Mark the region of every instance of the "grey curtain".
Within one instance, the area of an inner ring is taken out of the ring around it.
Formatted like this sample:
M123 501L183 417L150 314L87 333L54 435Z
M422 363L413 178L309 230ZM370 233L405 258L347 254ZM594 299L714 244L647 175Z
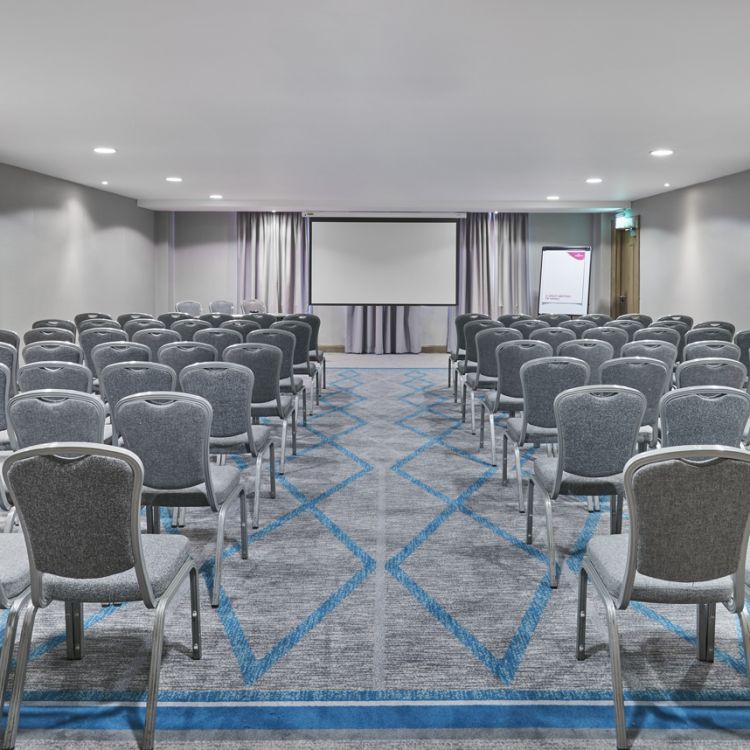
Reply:
M238 274L240 299L259 299L265 302L268 312L286 314L306 311L308 306L308 220L299 213L238 213Z
M420 307L414 306L348 306L346 312L346 324L345 351L349 353L372 353L377 354L400 353L419 353L421 349L421 330Z

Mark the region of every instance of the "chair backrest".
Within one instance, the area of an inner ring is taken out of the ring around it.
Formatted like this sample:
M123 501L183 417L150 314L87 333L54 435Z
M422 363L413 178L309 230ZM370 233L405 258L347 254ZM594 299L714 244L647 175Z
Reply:
M492 328L501 329L505 327L500 323L487 318L478 318L480 319L469 320L464 323L463 332L465 351L465 357L467 362L476 362L477 357L476 342L476 336L480 331Z
M464 328L467 323L478 320L488 320L490 316L480 313L464 313L456 316L454 320L454 324L456 332L457 351L464 351L466 348Z
M183 392L201 396L211 404L212 410L211 437L230 437L247 433L252 443L252 420L251 407L253 395L254 373L250 368L236 363L218 362L194 364L184 368L180 374L180 387Z
M106 313L96 312L83 312L85 313L80 313L74 316L74 322L77 328L80 330L80 324L85 321L95 319L99 320L110 319L111 321L111 315Z
M193 317L186 313L178 312L169 312L158 315L156 319L164 323L167 328L171 328L172 324L179 320L190 319Z
M647 405L642 424L655 428L658 415L659 400L668 388L671 374L664 362L652 358L642 357L623 357L603 363L600 369L601 383L605 385L620 385L635 388L646 396Z
M159 348L168 343L178 342L182 340L180 334L176 331L166 328L147 328L136 331L131 338L133 342L147 346L151 351L151 360L156 362Z
M694 386L720 386L736 388L742 388L747 378L747 369L742 363L732 359L708 357L697 359L691 359L680 364L675 371L677 389Z
M249 332L253 330L260 330L260 324L255 321L240 319L232 319L234 320L226 321L221 324L220 328L239 332L243 341Z
M103 343L118 342L123 342L128 340L127 334L123 330L107 328L95 328L83 331L79 335L79 343L84 353L84 362L94 371L94 366L91 358L93 349L98 345Z
M55 389L91 393L93 381L91 370L87 367L81 364L68 361L36 361L24 365L19 369L17 377L17 388L20 392L47 389Z
M7 430L7 407L8 401L11 391L12 377L10 371L6 365L0 363L0 430Z
M750 415L750 395L744 390L719 386L695 386L679 388L665 394L661 399L659 409L661 424L661 447L684 445L722 445L739 447Z
M589 365L589 384L593 386L600 383L600 369L602 364L614 357L614 348L607 340L577 339L560 344L556 353L558 356L571 357L582 360Z
M696 341L685 345L683 352L683 359L686 361L699 358L704 358L708 357L730 359L740 361L741 353L740 347L733 343L722 341ZM695 331L700 329L692 329L691 333Z
M74 334L78 331L74 322L70 320L57 318L38 319L32 323L32 328L62 328L68 330Z
M308 324L312 328L310 343L310 351L318 353L318 340L321 321L320 317L314 314L302 313L297 313L293 314L285 315L285 320L297 320Z
M58 327L38 327L30 330L24 333L23 340L24 345L40 342L55 341L67 342L71 343L75 342L75 334L66 328Z
M505 396L513 398L523 398L523 389L520 373L522 367L525 363L536 359L553 356L552 346L546 342L535 340L517 340L504 343L496 347L496 367L498 375L498 392Z
M280 383L283 352L278 347L268 344L251 342L251 343L238 344L227 348L224 353L225 362L234 363L246 367L252 371L254 375L253 398L255 403L266 403L274 401L280 402Z
M571 319L569 315L560 313L542 313L537 316L537 319L546 322L551 327L559 327L561 323L569 321Z
M738 332L737 332L734 338L734 342L740 349L740 360L750 372L750 330L743 330Z
M5 343L9 344L13 346L19 350L21 341L20 336L14 331L6 329L0 329L0 343Z
M221 360L223 352L228 346L242 342L243 338L239 331L222 328L209 328L196 331L193 338L193 342L205 343L211 345L216 349L217 355L216 359Z
M632 341L636 331L642 329L643 327L638 321L629 319L621 320L623 319L617 319L608 323L606 327L613 328L618 328L624 330L628 336L628 341Z
M113 422L117 436L122 438L125 447L135 453L144 465L144 483L146 490L177 490L190 488L205 483L211 507L216 510L209 468L209 441L212 413L210 404L199 396L175 392L147 392L124 397L117 404L113 413Z
M523 419L522 440L525 440L526 429L528 425L543 428L552 428L556 427L554 408L554 402L557 395L568 389L586 385L589 377L589 365L581 360L567 357L548 357L527 362L521 367L520 374L523 392Z
M157 362L144 362L140 363L120 362L108 365L100 372L100 387L113 413L117 403L123 398L137 393L175 391L177 386L177 375L171 367Z
M110 446L76 443L35 446L18 452L5 461L3 476L12 496L26 540L31 571L32 602L37 608L49 604L44 591L44 575L81 579L102 578L134 569L144 602L151 608L156 602L148 572L145 568L141 543L140 516L143 469L137 457L128 451Z
M555 495L559 491L560 481L564 472L586 477L605 477L620 474L636 450L638 433L646 407L646 397L636 389L620 386L603 386L590 385L567 390L559 394L554 401L554 409L559 439L559 460Z
M673 314L659 317L657 320L660 324L668 321L673 323L677 322L687 326L688 330L693 327L694 319L690 316L682 314Z
M84 353L79 345L63 342L53 342L45 343L39 342L24 347L22 354L25 363L29 363L43 361L57 361L74 362L82 365L84 359Z
M209 303L209 311L212 313L218 313L232 315L235 313L235 303L228 300L223 300L215 300Z
M522 320L528 320L532 319L532 316L524 314L505 314L498 316L497 321L502 323L504 326L509 327L515 322Z
M15 386L15 380L18 367L18 350L10 344L4 343L0 343L0 364L4 365L8 368L11 378L11 392Z
M146 345L133 342L107 342L95 346L91 352L92 372L97 379L100 373L106 366L118 362L147 362L151 360L151 349Z
M733 323L726 321L712 320L695 324L693 328L697 329L704 328L721 328L727 330L733 338L736 328Z
M663 361L671 375L678 357L678 350L675 345L666 341L645 339L630 342L621 348L621 357L649 357Z
M183 341L165 344L158 350L157 361L170 367L174 370L178 378L181 370L190 364L217 361L217 351L211 344L191 341Z
M194 334L197 330L206 329L212 327L210 323L204 320L190 318L176 321L171 325L171 329L177 332L180 336L183 342L193 341Z
M264 329L250 332L245 340L249 343L263 343L275 346L281 350L283 356L281 366L280 375L281 379L286 379L292 377L293 363L293 357L296 344L296 337L289 331L277 328L275 329ZM258 379L256 372L256 382Z
M604 326L586 330L582 338L588 340L595 340L604 341L610 344L613 349L613 357L619 357L623 346L627 343L629 339L628 334L624 329L614 327Z
M684 337L684 342L686 346L692 343L700 341L717 341L732 342L732 334L724 328L711 328L694 328L688 331Z
M233 319L231 314L216 312L211 312L201 315L199 319L209 323L213 327L219 328L222 323Z
M119 324L126 330L125 325L132 320L141 319L154 319L153 315L148 313L134 312L119 314L116 319Z
M653 322L653 318L648 315L637 313L632 313L628 314L625 314L618 316L618 319L625 320L634 320L640 323L642 326L646 327L650 326Z
M266 312L266 307L265 303L258 299L250 299L241 301L242 314L255 313L262 313Z
M661 318L651 324L647 327L660 327L658 328L667 327L672 328L679 331L682 338L690 329L690 325L679 317L675 319L669 317L665 318Z
M94 318L83 320L78 326L79 334L84 331L97 328L114 329L121 329L121 326L115 321L109 318Z
M202 307L200 302L191 300L184 300L176 303L175 308L176 312L184 313L192 317L198 318L202 312Z
M104 428L106 416L106 409L102 401L92 394L80 391L51 389L44 389L23 392L11 398L8 404L8 429L11 447L16 450L34 445L56 442L77 442L102 443L104 438Z
M249 313L241 315L241 319L253 321L259 324L261 329L269 328L277 320L277 316L269 313Z
M510 328L520 331L525 339L529 339L532 332L540 329L550 327L545 321L533 319L523 319L513 322L510 326Z
M132 341L137 331L151 329L166 329L166 324L158 320L151 318L137 318L126 322L124 325L124 329Z
M735 448L708 446L661 448L631 458L625 469L624 480L630 515L628 554L624 583L616 606L626 606L630 598L636 573L663 580L685 583L714 580L733 575L732 595L737 607L742 608L748 535L750 531L750 454Z
M545 341L551 345L553 349L553 355L556 355L559 347L562 343L576 340L576 333L568 328L556 327L549 327L535 330L530 333L529 340L540 340Z
M584 315L579 319L585 320L589 320L595 323L596 326L599 327L606 326L612 319L612 317L606 314L596 313L592 313Z
M275 330L279 329L289 331L295 338L295 345L293 355L293 365L309 365L309 355L311 347L312 333L312 327L307 323L302 321L289 319L284 319L273 323L270 330Z
M682 335L678 329L672 327L662 326L651 326L635 331L632 341L649 340L654 340L665 341L674 345L679 352L682 339Z
M587 331L599 327L594 321L579 318L577 319L568 321L561 323L561 327L568 329L574 332L577 338L584 338Z
M475 336L475 346L477 358L477 372L481 377L497 378L497 365L496 350L499 345L508 341L523 340L522 335L519 331L503 327L491 327L480 330Z

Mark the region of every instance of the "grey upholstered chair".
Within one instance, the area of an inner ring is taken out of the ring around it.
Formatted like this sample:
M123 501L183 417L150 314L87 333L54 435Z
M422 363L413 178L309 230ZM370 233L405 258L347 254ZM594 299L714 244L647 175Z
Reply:
M612 317L606 314L596 313L592 313L584 315L579 318L583 320L588 320L594 322L597 327L602 327L607 325L612 319Z
M173 323L179 320L192 319L192 317L186 313L178 312L169 312L158 315L156 319L165 324L166 328L171 328Z
M693 328L697 329L706 328L721 328L727 330L730 334L730 336L734 337L736 329L735 325L732 322L712 320L694 324Z
M674 345L679 352L682 341L682 334L677 328L665 326L650 326L634 332L633 341L648 340L652 340L665 341Z
M687 326L688 330L693 327L694 320L691 316L683 314L673 314L659 317L655 322L661 325L662 324L679 323Z
M750 624L744 610L746 557L750 524L750 454L742 450L712 446L692 446L661 449L636 456L628 462L623 475L630 517L630 533L611 536L595 535L589 543L580 568L576 656L580 660L586 659L585 640L587 613L587 586L589 579L604 603L607 621L616 725L617 747L623 750L628 747L624 705L617 611L626 609L632 600L697 606L697 658L702 661L713 661L713 636L716 604L720 603L739 616L747 670L750 674Z
M499 345L509 341L522 340L522 335L520 331L503 327L490 327L479 330L474 339L474 348L476 352L476 371L467 373L463 383L470 393L471 433L475 434L476 429L475 412L475 395L478 390L497 389L497 365L496 350Z
M166 329L165 323L152 318L137 318L126 322L123 328L126 332L130 340L134 340L134 335L141 330L162 329Z
M632 341L621 348L621 357L650 357L664 362L671 376L673 370L677 359L678 349L675 345L666 341L646 339L642 339L637 341Z
M197 318L202 314L202 307L200 302L191 300L184 300L176 303L175 308L175 312L184 313L192 317Z
M665 394L661 399L659 409L661 429L661 447L670 447L684 445L722 445L740 448L744 431L750 417L750 395L745 391L736 388L717 386L696 386L679 388Z
M25 332L23 338L23 344L26 345L39 342L50 342L50 341L74 343L76 338L75 333L65 328L59 327L37 327Z
M466 349L464 359L457 361L455 365L458 381L458 385L461 391L461 405L462 421L466 422L466 402L467 396L466 377L469 373L476 372L477 366L476 336L480 331L493 328L500 329L504 328L503 324L485 317L465 321L463 328L463 334ZM541 325L547 326L538 321L533 321Z
M74 322L77 328L80 330L80 325L85 321L94 319L99 320L112 319L110 314L99 312L83 312L85 313L80 313L74 316Z
M653 322L653 318L647 315L638 313L632 313L628 314L619 315L617 319L624 320L634 320L638 322L643 326L646 327L650 326Z
M615 328L607 326L588 329L584 334L583 338L590 340L595 340L604 341L610 344L613 349L613 358L619 357L622 348L629 340L628 332L620 328Z
M457 362L466 360L466 342L464 330L466 324L476 320L489 320L489 316L481 313L463 313L456 316L454 320L454 325L456 333L456 347L455 351L449 353L448 368L448 382L449 386L453 383L454 397L454 403L457 402L458 373L455 369Z
M269 328L277 320L277 316L269 313L249 313L241 315L241 319L254 321L258 323L262 329Z
M83 655L83 602L142 601L147 608L156 610L154 625L142 748L151 750L153 746L165 620L168 607L186 579L190 577L192 641L189 655L195 660L201 657L200 609L197 574L186 539L179 535L150 536L140 534L140 509L143 468L136 455L116 447L71 443L45 445L23 450L6 459L2 473L15 503L29 552L32 606L26 610L20 639L14 684L3 744L10 748L14 747L36 612L55 601L64 601L68 629L68 659L79 660Z
M235 305L233 301L219 299L221 300L215 300L209 303L209 312L214 313L227 314L231 316L235 313Z
M79 391L51 389L43 389L24 392L12 397L8 404L8 428L12 450L16 450L46 443L61 442L102 443L104 439L106 409L102 401L92 394Z
M217 357L216 349L209 344L191 341L183 341L163 345L157 352L157 361L172 368L179 380L179 373L186 365L202 362L209 362L216 361Z
M260 329L260 324L254 321L239 319L233 319L229 321L226 321L220 325L220 329L226 329L236 331L240 333L242 341L244 342L247 335L251 331Z
M651 324L648 328L662 328L666 327L677 331L680 335L680 341L678 347L678 361L681 361L683 357L683 349L685 341L685 336L690 329L690 326L684 321L678 318L682 317L678 315L676 320L669 317L665 319L660 319Z
M677 388L682 388L696 386L721 386L735 388L742 388L747 379L747 370L742 363L732 359L705 357L707 358L692 359L678 365L675 374Z
M736 333L734 338L734 342L740 349L740 361L750 372L750 330L743 330Z
M625 331L628 336L628 341L632 341L634 338L635 332L642 329L643 327L638 321L630 319L617 319L609 322L607 325L608 328L618 328Z
M210 462L209 446L212 411L210 404L199 396L174 392L147 392L127 396L119 400L114 410L115 437L122 438L124 446L139 457L144 467L142 499L146 507L147 529L159 533L159 508L163 506L208 508L218 516L211 601L212 607L218 607L220 599L225 520L228 510L238 501L240 512L240 539L242 560L248 558L246 495L240 470L234 465L218 465Z
M57 389L79 391L86 393L91 393L93 388L93 379L90 369L79 363L52 360L32 362L19 368L17 379L17 387L19 392L52 388Z
M82 364L84 360L84 353L79 345L63 342L52 342L44 343L40 342L23 347L22 356L25 363L30 363L42 361L73 362L78 364Z
M560 356L576 358L586 362L590 367L589 385L595 385L600 383L600 368L603 363L614 357L614 351L612 346L608 341L583 338L567 342L560 345L556 353Z
M710 357L717 358L732 359L736 361L740 361L741 353L740 347L733 343L722 341L711 341L697 341L685 344L683 352L683 360L688 361L694 359ZM693 331L702 330L706 329L693 329Z
M571 319L569 315L561 313L542 313L537 316L537 319L546 322L551 327L559 327L561 323L569 321Z
M199 319L209 323L213 327L218 328L222 323L233 319L232 315L224 313L214 312L211 312L201 315Z
M212 327L210 322L203 320L191 318L175 321L171 326L171 330L178 332L182 340L188 342L193 341L195 332L198 330L205 329Z
M264 302L258 299L249 299L241 301L241 309L243 314L256 313L262 313L266 312L266 306Z
M113 414L118 401L127 396L145 392L158 392L175 391L177 386L177 375L171 367L157 362L117 362L107 366L100 372L100 388Z
M71 320L56 318L47 318L34 321L32 324L32 328L46 328L53 327L66 329L74 334L77 332L76 324Z
M659 400L669 387L671 378L671 373L663 361L645 357L621 357L602 364L600 371L601 384L606 385L619 385L634 388L645 395L647 404L638 438L640 447L655 446L658 438L657 424Z
M118 323L110 318L93 318L91 319L87 319L81 322L78 326L79 334L85 331L98 328L111 329L116 329L121 330L122 328Z
M236 453L252 455L256 459L255 476L255 489L252 522L253 528L258 528L263 457L265 452L269 459L270 495L275 498L275 446L270 427L252 424L252 399L254 376L253 371L242 365L225 362L191 364L180 372L180 387L183 392L203 397L212 405L212 419L209 444L211 453L217 454Z
M231 345L244 342L241 334L237 331L224 328L209 328L196 331L193 338L193 342L209 344L214 347L217 353L216 359L221 361L224 350Z
M491 451L491 461L493 466L497 466L495 424L494 416L500 412L507 412L511 417L523 410L523 391L520 373L521 368L525 363L534 359L552 356L552 347L544 341L520 339L496 345L495 351L497 383L494 390L489 391L481 401L480 424L480 450L484 444L484 418L486 409L490 429ZM507 440L503 440L502 483L507 485Z
M126 332L120 329L98 328L81 331L79 335L79 344L84 353L84 362L93 372L94 368L92 358L92 353L94 348L99 344L116 342L127 342L128 338Z
M497 321L502 323L504 326L509 327L515 322L522 320L531 320L532 316L524 314L503 314L497 317Z
M147 328L136 331L131 338L133 342L147 346L151 351L151 361L157 361L159 348L168 343L173 343L182 341L180 334L177 331L165 328Z
M126 330L125 325L132 320L141 319L154 319L153 314L138 312L130 312L121 314L116 317L117 322Z
M275 417L281 419L281 452L279 473L284 474L285 468L288 424L291 420L292 444L292 453L296 456L296 415L294 399L291 394L281 392L280 385L282 363L284 355L279 347L269 344L249 342L228 347L224 354L225 361L238 364L250 369L254 375L252 412L254 418L267 417Z
M271 330L281 329L291 332L295 337L295 344L293 356L293 374L302 378L309 378L310 394L309 400L310 406L309 414L313 414L315 400L319 405L320 385L318 367L310 361L310 354L312 338L312 326L304 321L290 318L286 318L271 325ZM307 395L303 390L303 409L306 409ZM285 383L282 380L282 391Z
M553 349L553 355L556 355L559 347L562 343L576 340L576 333L569 328L553 327L539 329L531 332L529 336L529 340L540 340L549 343Z
M577 338L584 338L589 330L600 327L594 321L578 318L579 319L570 320L561 324L561 327L568 329L574 332Z
M318 396L317 400L319 404L319 390L326 387L326 367L325 354L319 348L319 335L321 323L320 317L316 315L308 313L293 313L285 316L284 320L297 320L307 323L312 328L310 344L309 360L319 369L318 382Z
M16 381L18 366L18 350L14 347L6 343L0 343L0 363L6 366L10 374L10 394L14 393L16 389Z
M11 373L6 365L0 363L0 451L5 451L10 449L10 438L8 433L7 416L7 407L10 394L10 388L12 380Z
M590 386L568 389L556 396L553 406L559 439L559 454L557 458L539 456L534 458L534 466L529 482L526 508L527 516L526 544L533 544L534 488L537 484L544 493L547 533L550 587L557 588L559 575L557 567L552 518L552 501L563 495L610 496L610 533L621 532L622 504L624 494L623 473L625 465L635 452L637 436L646 407L646 397L635 389L619 386Z
M508 439L513 444L518 492L518 510L523 512L523 483L520 450L528 444L554 444L558 442L558 436L553 405L557 395L565 390L586 385L590 376L588 364L578 359L566 357L547 357L526 362L520 369L520 374L523 392L523 417L512 417L507 420L503 438L503 456L505 465ZM507 475L504 467L503 478Z
M732 342L732 335L724 328L693 328L686 333L684 337L684 342L685 346L695 342L719 341L728 342Z
M125 342L109 342L96 345L91 352L92 371L95 378L99 377L100 372L108 365L118 362L147 362L151 360L152 353L150 348L144 344L127 341Z
M548 323L542 320L532 319L522 319L511 323L510 328L520 331L524 339L529 339L531 333L542 328L550 327Z
M20 349L21 341L20 336L14 331L7 329L0 329L0 343L5 343L9 344L14 347L18 350Z

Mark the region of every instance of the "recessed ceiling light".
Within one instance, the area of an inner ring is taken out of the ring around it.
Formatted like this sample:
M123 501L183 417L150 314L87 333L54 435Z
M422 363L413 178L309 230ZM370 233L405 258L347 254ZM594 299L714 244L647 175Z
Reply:
M560 196L556 195L550 195L545 198L549 201L555 201L560 200Z
M591 184L599 184L603 182L603 179L599 177L591 177L586 179L586 183Z
M658 148L650 151L650 155L657 157L666 157L670 156L674 154L674 150L667 148Z
M103 180L102 179L101 184L105 186L109 184L107 180Z
M665 182L664 185L664 187L670 187L670 183L669 182Z
M169 182L179 183L182 182L182 178L177 176L169 176L164 179Z
M105 155L116 154L116 149L111 147L105 146L98 146L93 149L95 153Z
M219 200L223 199L223 195L219 194L212 194L208 197L211 199L215 200Z

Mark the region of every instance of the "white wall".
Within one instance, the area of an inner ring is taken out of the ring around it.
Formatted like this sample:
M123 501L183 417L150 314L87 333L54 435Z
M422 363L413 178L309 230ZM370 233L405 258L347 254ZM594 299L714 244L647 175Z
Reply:
M750 328L750 306L747 301L750 284L750 170L741 173L634 202L633 213L640 216L641 310L655 316L676 313L687 313L697 320L722 319L734 322L738 329Z
M33 321L45 317L71 318L82 311L98 311L114 315L128 311L157 312L155 277L155 220L153 211L138 208L135 201L44 175L0 164L0 285L0 326L23 332L30 328Z

